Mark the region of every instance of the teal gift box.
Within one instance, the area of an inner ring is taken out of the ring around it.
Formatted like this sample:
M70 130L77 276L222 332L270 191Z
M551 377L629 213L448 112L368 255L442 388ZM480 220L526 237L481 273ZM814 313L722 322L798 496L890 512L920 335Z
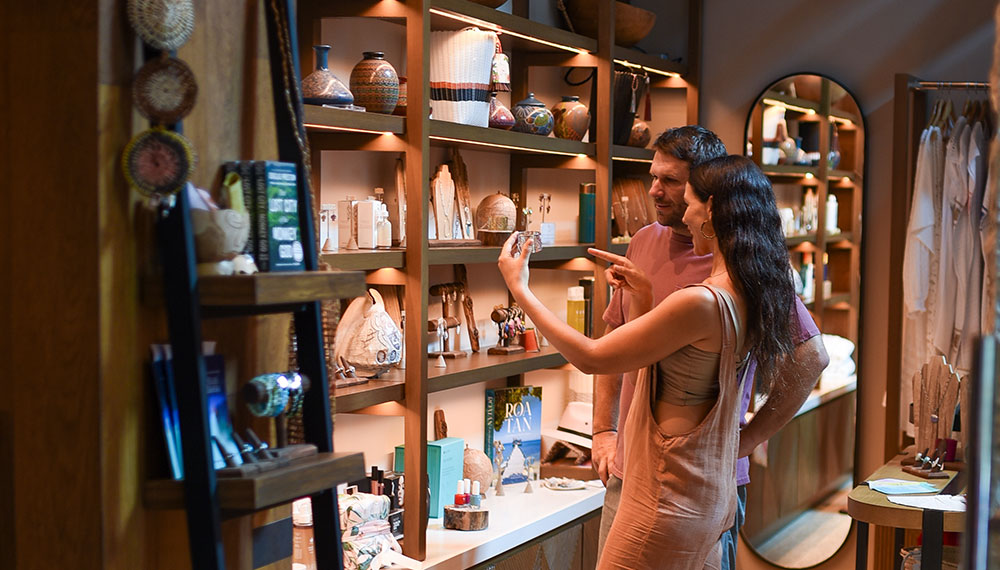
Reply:
M429 518L443 518L443 506L452 504L457 486L457 482L463 479L464 461L464 440L456 437L450 437L427 442L427 465L430 493ZM404 446L399 445L395 447L394 462L394 470L398 472L404 472Z

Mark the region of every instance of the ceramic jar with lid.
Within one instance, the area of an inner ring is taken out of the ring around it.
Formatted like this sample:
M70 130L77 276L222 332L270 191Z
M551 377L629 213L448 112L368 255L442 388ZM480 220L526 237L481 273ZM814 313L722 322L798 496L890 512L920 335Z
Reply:
M555 105L552 110L554 117L554 137L578 141L582 140L589 127L590 119L588 107L579 101L579 96L563 96L561 102Z
M509 130L514 126L515 122L514 116L511 112L497 97L497 93L493 92L491 95L489 111L489 120L488 125L492 128L497 128L505 130Z
M328 53L331 48L331 45L315 45L314 49L316 58L316 67L314 71L302 80L302 90L303 100L305 104L324 105L347 106L354 102L354 98L347 86L328 69Z
M514 131L545 136L552 132L554 125L554 118L552 113L542 102L535 98L533 93L529 93L527 98L523 99L513 106L512 111L515 118Z
M350 78L350 88L354 96L356 105L365 107L366 111L387 114L392 114L397 104L399 93L399 81L397 73L391 64L385 60L384 52L363 52L364 59L353 68Z

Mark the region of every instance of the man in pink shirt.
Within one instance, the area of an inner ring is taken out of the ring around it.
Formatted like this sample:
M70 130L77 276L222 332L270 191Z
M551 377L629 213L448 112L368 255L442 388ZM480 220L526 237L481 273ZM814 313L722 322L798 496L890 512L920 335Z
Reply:
M654 305L673 292L708 277L712 264L711 255L699 256L694 253L691 237L682 221L686 206L682 199L690 168L726 153L726 148L713 132L698 126L686 126L667 130L654 141L655 154L650 170L652 182L649 192L655 203L658 223L645 226L633 236L626 254L619 264L642 270L652 282ZM819 333L810 315L800 301L796 300L796 317L800 327L793 361L785 364L771 390L768 399L749 424L743 425L742 419L749 406L753 383L746 382L741 404L741 436L737 474L739 506L733 528L723 536L723 570L735 570L736 536L743 521L746 499L745 485L749 482L749 462L746 457L755 447L769 438L791 419L802 405L828 361ZM636 371L622 375L596 375L594 383L593 454L595 467L607 487L602 515L599 549L600 553L617 510L621 494L625 437L623 432L635 385ZM625 323L629 309L629 296L617 287L603 316L607 332ZM617 286L617 279L609 274L609 283ZM756 365L751 361L749 373L752 378Z

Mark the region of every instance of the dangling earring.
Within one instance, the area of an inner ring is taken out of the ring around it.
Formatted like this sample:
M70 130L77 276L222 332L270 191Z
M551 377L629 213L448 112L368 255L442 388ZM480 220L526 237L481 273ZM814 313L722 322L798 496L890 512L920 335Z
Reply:
M706 239L711 240L716 238L716 234L709 235L705 233L704 228L705 224L710 220L704 220L700 227L700 232L702 236Z

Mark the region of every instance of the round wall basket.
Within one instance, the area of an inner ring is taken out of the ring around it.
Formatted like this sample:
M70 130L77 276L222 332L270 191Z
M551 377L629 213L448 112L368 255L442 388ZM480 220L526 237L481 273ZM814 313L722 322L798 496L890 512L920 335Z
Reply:
M127 13L130 24L146 44L160 50L169 51L176 50L188 40L193 30L195 13L192 0L129 0L127 6Z
M147 196L174 194L182 189L193 171L196 163L196 157L191 143L182 135L160 128L153 128L140 133L130 141L123 154L123 170L128 183Z
M136 74L133 84L133 100L140 113L149 120L161 124L173 124L184 118L192 109L196 99L198 90L194 75L189 67L182 60L172 57L167 56L148 61Z

